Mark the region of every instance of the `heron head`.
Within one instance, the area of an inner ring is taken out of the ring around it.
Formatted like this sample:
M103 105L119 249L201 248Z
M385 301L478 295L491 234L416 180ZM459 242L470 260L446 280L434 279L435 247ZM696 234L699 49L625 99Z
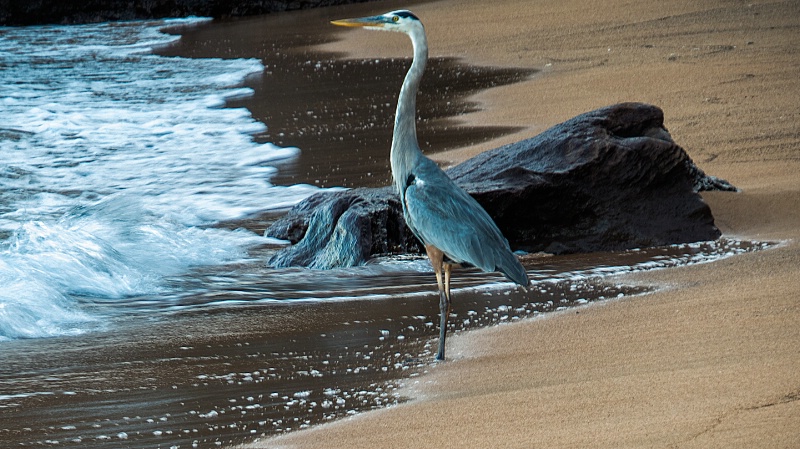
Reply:
M336 25L350 27L361 27L372 30L391 31L401 32L409 34L414 29L422 26L421 22L414 14L407 10L397 10L382 15L359 18L335 20L330 23Z

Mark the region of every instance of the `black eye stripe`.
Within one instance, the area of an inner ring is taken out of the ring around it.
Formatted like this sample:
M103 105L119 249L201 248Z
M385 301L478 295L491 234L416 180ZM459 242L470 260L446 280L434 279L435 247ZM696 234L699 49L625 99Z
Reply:
M399 11L395 13L396 18L397 17L404 18L410 18L415 20L419 20L414 14L409 11Z

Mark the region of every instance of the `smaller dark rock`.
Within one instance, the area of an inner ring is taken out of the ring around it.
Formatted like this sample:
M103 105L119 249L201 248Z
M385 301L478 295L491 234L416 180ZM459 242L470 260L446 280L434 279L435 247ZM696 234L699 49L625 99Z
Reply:
M296 206L284 217L275 222L265 233L268 237L289 240L293 245L279 252L270 259L269 264L276 267L299 266L326 269L359 265L375 255L412 253L421 251L421 246L405 224L398 196L388 187L378 189L361 188L331 193L325 192L313 195Z
M739 192L739 189L723 179L705 174L705 172L695 165L691 160L686 160L686 170L694 180L693 189L695 192L710 191L720 191Z

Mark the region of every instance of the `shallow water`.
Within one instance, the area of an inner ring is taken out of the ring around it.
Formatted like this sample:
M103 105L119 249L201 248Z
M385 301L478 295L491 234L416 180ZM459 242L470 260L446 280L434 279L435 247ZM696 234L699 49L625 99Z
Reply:
M57 445L67 447L216 447L304 427L359 412L402 402L398 387L433 366L438 317L438 298L429 265L422 259L391 257L363 267L330 271L269 269L263 265L264 248L225 268L203 268L169 279L177 293L155 297L128 297L123 304L83 298L93 316L107 316L106 329L75 336L8 341L0 345L0 439L11 446ZM450 332L512 321L591 302L648 292L648 288L619 285L617 274L714 261L732 255L762 249L770 245L724 240L715 242L603 254L525 258L533 284L526 292L497 275L459 269L454 276L454 306L450 321Z
M81 333L95 320L74 298L81 295L113 299L164 292L163 278L195 266L222 264L242 257L251 246L265 241L254 233L199 227L291 205L319 189L307 185L277 186L270 182L277 161L295 158L300 150L255 142L252 135L265 129L245 108L223 108L226 98L251 94L253 90L240 86L246 75L263 70L258 59L168 58L152 54L151 49L178 39L158 31L165 24L190 26L205 22L201 18L152 22L134 22L66 27L55 26L0 28L0 193L0 340Z

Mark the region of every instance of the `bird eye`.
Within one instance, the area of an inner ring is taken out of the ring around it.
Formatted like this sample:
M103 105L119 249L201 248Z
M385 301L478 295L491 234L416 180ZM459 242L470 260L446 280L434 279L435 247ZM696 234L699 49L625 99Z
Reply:
M398 17L400 16L393 16L392 19L392 21L396 23L397 22L398 22L400 18Z

